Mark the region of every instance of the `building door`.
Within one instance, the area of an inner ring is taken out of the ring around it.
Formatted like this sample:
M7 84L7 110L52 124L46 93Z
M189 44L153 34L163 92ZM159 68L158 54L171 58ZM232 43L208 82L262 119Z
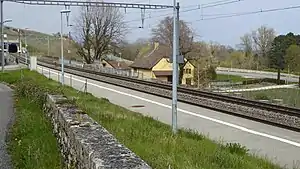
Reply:
M186 78L186 85L191 85L191 78Z

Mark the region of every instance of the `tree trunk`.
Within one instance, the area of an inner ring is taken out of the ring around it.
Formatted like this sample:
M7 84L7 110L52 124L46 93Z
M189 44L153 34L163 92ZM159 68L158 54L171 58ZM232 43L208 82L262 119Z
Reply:
M278 75L277 73L277 85L280 85L280 71L281 73L280 68L278 68L277 71Z

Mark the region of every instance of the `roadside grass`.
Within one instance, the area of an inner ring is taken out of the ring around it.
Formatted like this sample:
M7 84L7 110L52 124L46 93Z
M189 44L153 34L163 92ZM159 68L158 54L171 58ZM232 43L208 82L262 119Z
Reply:
M219 74L217 74L217 80L230 80L232 82L241 82L245 80L246 80L248 79L241 76L233 75Z
M62 169L62 163L60 154L57 142L55 137L52 133L52 130L50 122L43 113L41 105L39 105L35 102L32 101L32 99L23 97L15 96L15 106L16 110L15 112L16 120L10 131L8 149L11 155L13 163L14 168L31 169Z
M165 169L169 167L173 169L230 169L279 169L280 167L271 163L265 158L260 158L254 155L250 155L247 149L238 144L228 144L222 145L216 142L210 140L206 137L190 130L179 130L178 135L173 135L170 126L162 123L153 119L131 111L111 103L106 98L97 98L90 94L86 94L65 86L63 87L58 83L48 79L40 74L26 70L24 76L32 85L36 85L40 88L47 88L53 91L60 91L66 96L70 98L76 97L76 104L109 131L122 143L138 155L154 168L159 169ZM0 81L5 81L16 84L17 80L11 80L20 78L20 71L11 71L0 75Z
M300 107L300 89L298 88L287 88L285 89L274 89L258 91L254 91L242 92L242 93L244 97L256 100L263 99L270 99L268 100L275 99L283 99L283 103L287 105L296 107Z

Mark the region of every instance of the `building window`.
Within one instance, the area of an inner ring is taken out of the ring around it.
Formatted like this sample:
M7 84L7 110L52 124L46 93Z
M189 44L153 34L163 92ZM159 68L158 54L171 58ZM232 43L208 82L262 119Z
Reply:
M191 74L191 69L185 69L185 73L187 74Z

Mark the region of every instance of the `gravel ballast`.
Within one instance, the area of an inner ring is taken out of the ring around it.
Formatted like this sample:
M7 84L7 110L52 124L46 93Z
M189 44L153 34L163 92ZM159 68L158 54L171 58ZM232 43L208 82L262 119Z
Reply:
M288 127L289 128L300 129L300 119L299 117L287 115L280 113L264 110L252 107L244 106L232 103L230 103L218 100L213 100L213 99L196 96L189 94L182 93L178 93L178 100L184 102L189 103L203 107L228 113L253 119L256 119L260 121L264 121L282 126ZM140 91L145 92L159 96L171 98L172 94L170 90L160 88L147 85L141 84L109 77L88 73L70 69L66 68L65 71L76 75L83 76L90 78L107 83L108 83ZM51 65L45 64L46 67Z

